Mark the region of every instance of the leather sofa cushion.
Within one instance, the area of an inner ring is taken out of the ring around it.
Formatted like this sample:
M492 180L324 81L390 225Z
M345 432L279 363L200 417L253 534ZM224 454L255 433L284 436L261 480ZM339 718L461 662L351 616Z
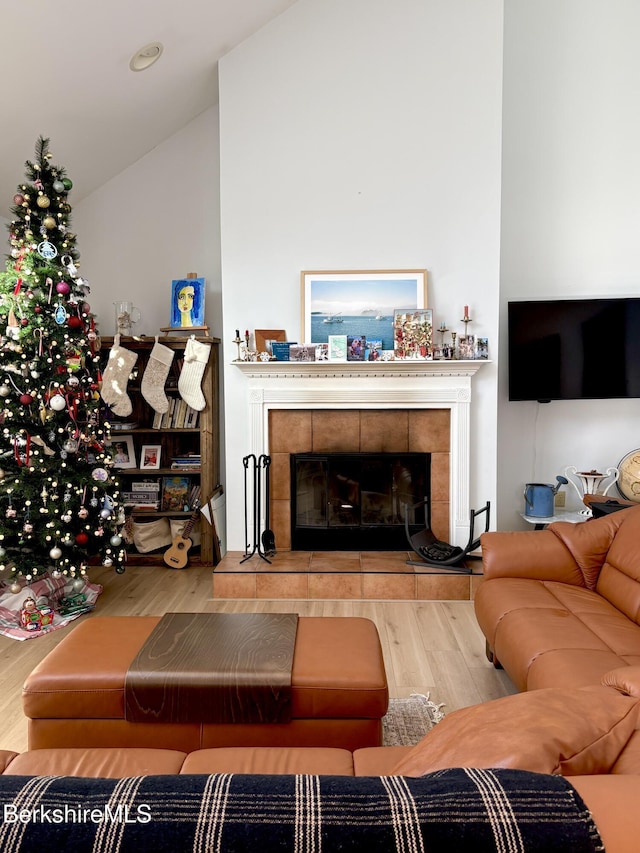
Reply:
M204 749L193 752L186 756L181 773L186 774L240 773L249 774L320 774L354 776L352 753L348 750L332 748L289 748L270 747L222 748Z
M617 536L623 521L623 514L617 514L581 524L574 524L567 522L554 522L548 529L562 541L579 567L584 579L585 586L593 591L596 587L599 575L613 541Z
M353 758L354 773L357 777L384 775L393 775L393 768L412 751L413 746L383 746L381 747L366 747L354 751Z
M3 773L5 770L18 754L18 753L12 751L6 750L0 750L0 773Z
M501 767L565 775L584 775L609 772L635 730L638 712L638 700L615 693L605 687L591 687L575 690L548 688L510 696L455 711L432 729L393 769L394 774L416 776L446 768L460 766L482 768Z
M632 696L636 698L640 698L640 665L632 665L614 669L604 675L602 679L602 684L617 690L625 695Z
M544 686L580 686L598 683L607 671L624 663L631 664L640 652L640 627L597 593L585 588L556 582L517 578L501 578L483 582L475 594L475 609L478 622L489 643L518 690L522 691ZM563 654L572 658L572 665L560 673L562 679L567 675L569 681L546 680L540 676L539 668L546 669L547 657L551 659L551 674L556 670L554 659Z
M80 748L62 749L55 748L29 751L18 755L4 771L4 775L73 776L95 778L124 778L129 776L179 774L187 753L174 750L148 748L131 748L119 750L104 748Z

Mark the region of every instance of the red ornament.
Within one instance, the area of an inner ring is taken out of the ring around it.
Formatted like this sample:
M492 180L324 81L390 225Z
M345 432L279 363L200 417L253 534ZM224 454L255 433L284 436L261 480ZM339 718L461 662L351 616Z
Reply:
M22 205L25 199L23 195L19 193L18 193L13 196L13 201L15 205Z
M19 399L21 404L25 406L26 406L30 405L33 401L33 397L29 394L25 393L21 394Z
M75 540L78 545L85 545L88 543L89 539L88 535L84 532L80 532L75 536Z
M67 323L68 327L72 329L78 329L83 327L82 321L78 316L72 315L68 318Z
M64 281L60 281L56 286L56 291L60 294L66 295L69 294L71 289L69 284Z
M21 319L21 324L24 328L25 327L28 325L28 318L24 317L22 318Z
M38 305L37 304L34 308L34 313L39 314L41 314L43 309L42 310L42 306Z

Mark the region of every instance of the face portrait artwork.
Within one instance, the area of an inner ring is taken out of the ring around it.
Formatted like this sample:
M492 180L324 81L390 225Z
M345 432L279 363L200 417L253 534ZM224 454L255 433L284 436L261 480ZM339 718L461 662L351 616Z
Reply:
M172 294L171 327L185 327L202 326L204 322L204 279L185 279L172 281Z

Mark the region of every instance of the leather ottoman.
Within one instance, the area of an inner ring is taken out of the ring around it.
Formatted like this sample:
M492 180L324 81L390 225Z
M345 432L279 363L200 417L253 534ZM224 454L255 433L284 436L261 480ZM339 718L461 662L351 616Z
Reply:
M23 690L23 706L28 722L29 750L56 747L158 747L186 752L221 746L259 746L334 747L351 750L382 744L382 719L388 708L388 690L379 636L373 621L354 617L299 617L296 635L291 678L291 721L284 723L184 723L132 722L125 718L125 679L128 668L161 617L92 617L77 625L27 677Z

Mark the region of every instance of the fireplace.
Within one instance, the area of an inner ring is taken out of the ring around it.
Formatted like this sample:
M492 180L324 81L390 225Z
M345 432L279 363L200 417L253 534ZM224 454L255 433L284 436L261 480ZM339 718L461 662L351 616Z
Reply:
M234 362L234 367L246 377L247 416L241 427L246 442L241 452L268 453L272 458L272 494L270 526L275 529L278 551L291 549L290 454L340 452L427 452L431 454L431 525L437 537L462 547L468 541L469 517L469 477L471 378L486 361L398 361L386 363L360 363ZM233 551L244 548L242 485L229 481L227 499L229 546ZM237 460L228 459L230 470Z
M413 505L429 497L431 477L431 453L357 453L339 452L335 453L307 453L291 454L291 550L400 550L407 547L405 519L411 533L417 532L424 518L416 519Z

